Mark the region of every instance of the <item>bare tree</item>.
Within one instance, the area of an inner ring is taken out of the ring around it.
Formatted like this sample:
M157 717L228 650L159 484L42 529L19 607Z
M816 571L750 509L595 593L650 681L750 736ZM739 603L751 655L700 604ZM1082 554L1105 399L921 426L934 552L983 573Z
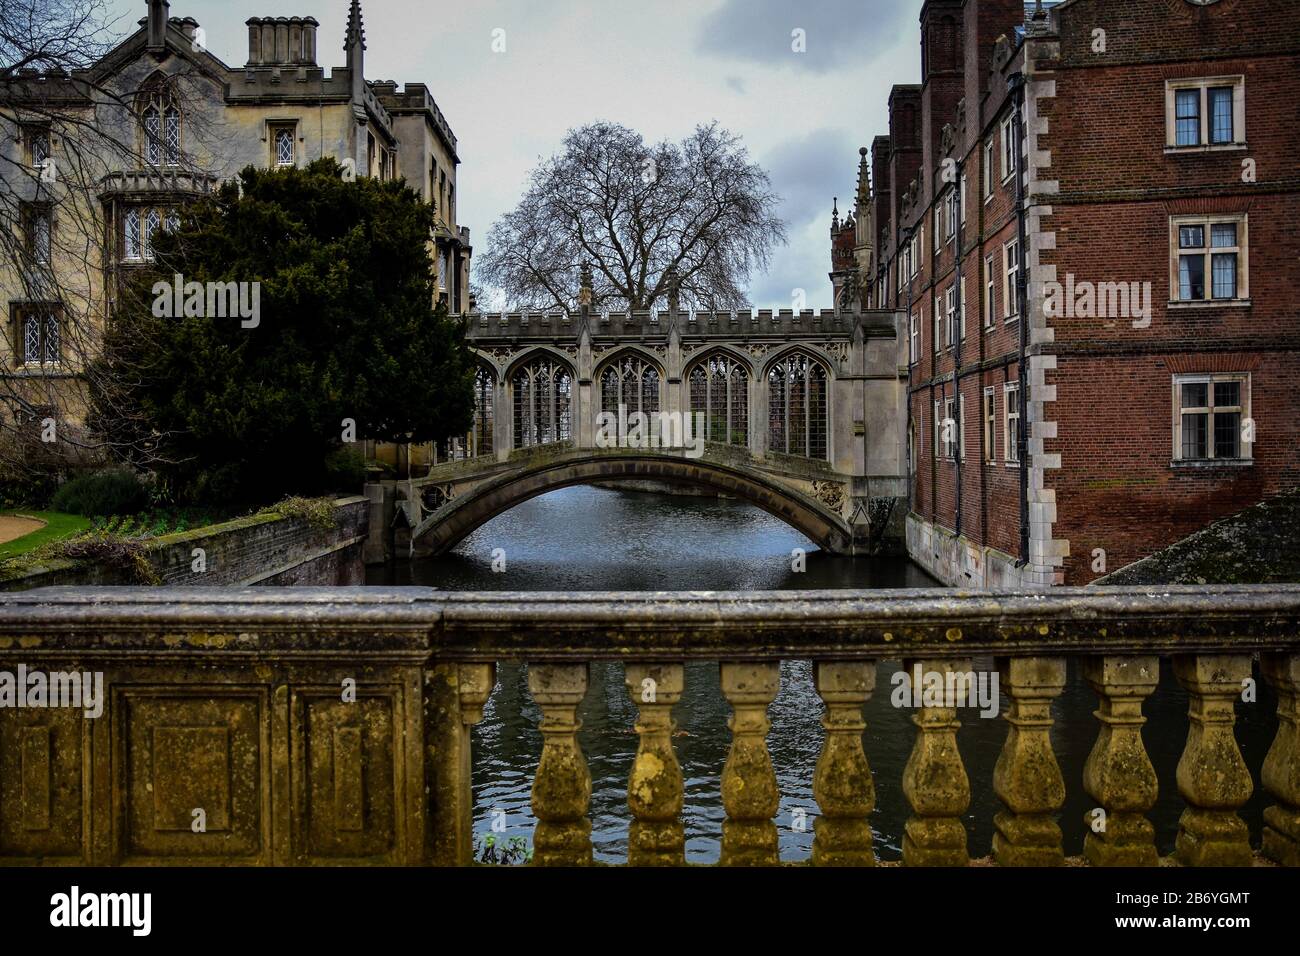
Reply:
M739 139L713 123L699 127L679 144L648 145L640 134L618 124L602 122L569 131L562 152L534 169L520 205L493 225L478 272L481 279L499 290L512 310L572 309L576 304L583 263L592 265L595 306L612 310L649 310L666 302L672 273L676 272L682 306L725 310L749 306L745 286L752 271L767 266L772 247L785 241L785 226L773 211L779 202L765 170L751 162Z
M110 18L107 0L0 0L0 235L0 281L9 312L2 320L14 362L0 369L0 468L11 475L61 468L71 461L117 451L112 440L85 427L86 387L102 342L102 328L120 293L122 274L115 253L121 223L112 220L114 204L127 185L146 191L155 209L171 209L211 188L215 181L189 151L170 143L167 108L151 112L145 103L150 96L184 114L188 141L201 151L205 136L201 109L188 109L194 71L188 63L173 65L167 76L145 89L98 65L121 40L121 21ZM146 216L142 241L148 247L152 218ZM132 448L130 457L139 460L148 449Z

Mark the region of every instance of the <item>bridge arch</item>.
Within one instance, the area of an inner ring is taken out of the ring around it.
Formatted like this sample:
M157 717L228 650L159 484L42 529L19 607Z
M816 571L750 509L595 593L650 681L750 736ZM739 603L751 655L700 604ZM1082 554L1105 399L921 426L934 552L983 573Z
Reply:
M554 490L595 481L646 480L684 484L732 495L755 505L799 531L823 549L844 555L853 553L853 532L838 510L755 471L718 462L661 453L596 452L584 451L562 456L540 456L536 463L490 478L446 502L418 525L411 538L436 554L447 552L484 523L528 500Z

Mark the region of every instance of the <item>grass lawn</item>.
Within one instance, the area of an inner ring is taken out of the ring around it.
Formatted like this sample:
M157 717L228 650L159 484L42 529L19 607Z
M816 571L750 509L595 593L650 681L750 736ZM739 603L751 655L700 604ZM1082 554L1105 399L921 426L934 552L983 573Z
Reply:
M12 558L50 542L61 540L90 528L91 520L81 516L62 513L15 509L2 513L36 518L46 522L45 526L21 537L0 545L0 561Z

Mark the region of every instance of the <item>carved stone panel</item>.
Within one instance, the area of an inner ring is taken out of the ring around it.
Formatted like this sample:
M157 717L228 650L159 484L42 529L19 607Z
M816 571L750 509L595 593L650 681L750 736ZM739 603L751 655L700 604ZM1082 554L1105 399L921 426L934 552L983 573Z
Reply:
M401 709L396 690L358 686L355 703L343 700L338 687L295 690L292 721L296 809L294 843L295 863L331 860L397 864L398 859L402 765L396 743L398 737L395 716Z
M117 704L119 753L114 768L114 800L122 802L117 815L123 829L118 838L118 858L176 860L199 864L234 860L262 864L270 863L266 771L267 704L265 695L254 688L244 693L222 688L174 685L168 688L140 687L122 689Z
M0 709L0 863L7 858L66 858L71 862L86 861L82 822L86 795L83 785L83 760L91 723L78 708L28 709Z

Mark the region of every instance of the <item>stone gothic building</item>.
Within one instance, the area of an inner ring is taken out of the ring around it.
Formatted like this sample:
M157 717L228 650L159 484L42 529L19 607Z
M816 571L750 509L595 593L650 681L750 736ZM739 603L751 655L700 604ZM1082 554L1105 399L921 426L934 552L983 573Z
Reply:
M246 62L230 66L207 46L207 33L194 18L171 18L168 0L150 0L138 29L87 69L49 74L23 69L5 81L0 119L0 169L6 192L17 200L6 209L12 228L26 234L25 253L0 264L0 292L6 304L7 326L0 353L0 374L39 411L57 390L64 406L58 413L76 427L76 373L95 352L96 331L111 309L120 276L151 257L151 236L169 223L178 205L205 194L246 166L300 166L330 156L359 175L404 179L436 208L436 229L430 238L439 293L454 313L469 312L470 233L456 222L457 140L426 84L366 79L367 48L360 1L352 0L346 27L343 64L327 70L318 64L317 20L309 16L249 18Z

